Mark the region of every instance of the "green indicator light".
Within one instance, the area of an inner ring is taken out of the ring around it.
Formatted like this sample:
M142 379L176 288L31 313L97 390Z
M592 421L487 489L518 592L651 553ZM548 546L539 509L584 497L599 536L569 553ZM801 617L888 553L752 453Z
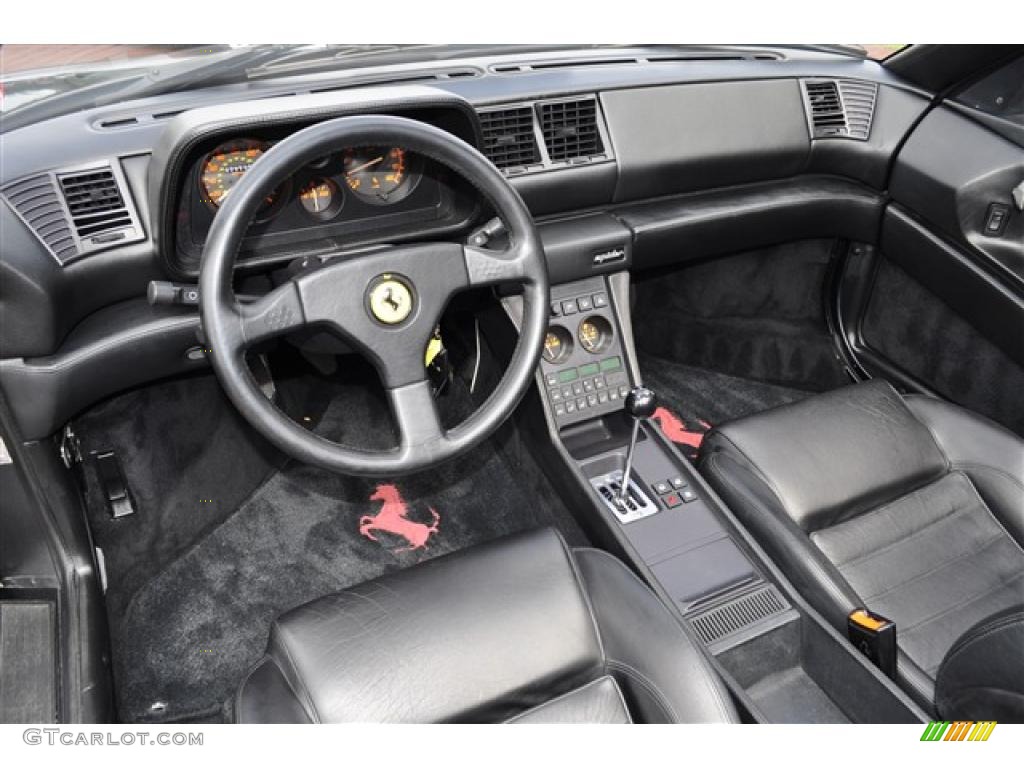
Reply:
M579 367L579 374L584 377L589 376L596 375L599 371L599 367L597 363L590 363Z
M619 357L617 356L600 361L600 371L612 371L620 368L621 362Z
M566 369L558 373L558 381L561 383L567 383L576 380L578 376L576 369Z

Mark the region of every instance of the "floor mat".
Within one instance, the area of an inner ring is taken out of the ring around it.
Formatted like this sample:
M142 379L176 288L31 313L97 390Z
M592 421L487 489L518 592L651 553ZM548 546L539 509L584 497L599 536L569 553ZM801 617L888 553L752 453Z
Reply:
M97 542L108 551L108 602L118 715L125 722L218 720L227 714L224 704L233 694L246 670L260 658L266 645L270 622L280 613L322 595L437 556L521 530L552 524L573 546L588 542L547 482L512 424L506 424L494 437L468 455L431 471L383 482L344 477L292 462L273 472L213 528L192 526L189 546L162 560L141 585L138 569L127 565L145 554L106 527L97 528ZM359 433L364 447L389 445L394 439L380 393L362 386L339 390L316 421L315 431L333 439ZM135 526L160 526L163 516L140 512ZM197 515L203 509L197 497L191 507ZM220 471L232 472L222 456ZM145 531L150 542L160 531Z
M696 457L704 434L711 428L731 420L800 400L813 394L806 391L774 385L682 364L641 352L639 361L644 383L657 393L660 406L654 417L667 437L677 444L682 452L691 459Z

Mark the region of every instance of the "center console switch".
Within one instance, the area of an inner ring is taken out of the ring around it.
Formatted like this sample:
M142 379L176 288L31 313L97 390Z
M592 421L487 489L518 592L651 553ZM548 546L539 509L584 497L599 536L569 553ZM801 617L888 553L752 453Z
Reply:
M544 345L540 372L543 380L545 399L557 426L561 427L620 410L631 386L617 328L618 324L610 303L608 288L604 277L595 277L566 285L554 286L551 290L550 322Z

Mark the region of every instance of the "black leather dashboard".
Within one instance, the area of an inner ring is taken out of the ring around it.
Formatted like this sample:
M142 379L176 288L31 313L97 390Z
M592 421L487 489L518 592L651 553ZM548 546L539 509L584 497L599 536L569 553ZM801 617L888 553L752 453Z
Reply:
M154 344L152 375L169 375L199 364L184 357L196 334L185 319L140 318L124 309L143 299L149 279L195 279L201 236L180 242L180 197L201 152L225 137L286 131L337 115L382 112L425 119L480 147L480 108L588 93L598 100L613 161L509 177L541 225L553 280L557 282L620 269L646 269L802 237L836 236L872 242L878 238L888 172L900 144L929 104L926 97L873 63L816 53L732 60L629 63L611 66L549 66L512 72L491 61L473 62L471 76L414 84L321 88L315 93L269 82L254 89L231 86L177 94L69 115L5 134L0 187L32 174L95 160L119 162L146 236L142 242L101 250L60 267L9 205L0 204L0 360L0 384L9 398L39 393L39 404L21 425L27 438L42 437L94 399L141 382L111 358L118 335L97 335L93 314L126 312L122 322L139 322L131 344ZM878 84L873 129L866 141L811 138L802 88L804 78L849 78ZM453 182L454 213L446 218L401 220L399 227L296 244L272 255L295 257L327 241L332 248L374 241L465 236L473 224L486 218ZM594 255L619 243L625 248L622 262L595 265Z

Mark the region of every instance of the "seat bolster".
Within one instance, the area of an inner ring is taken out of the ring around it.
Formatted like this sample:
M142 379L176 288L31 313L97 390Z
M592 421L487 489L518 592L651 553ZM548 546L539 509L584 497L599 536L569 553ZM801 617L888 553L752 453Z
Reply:
M860 605L859 597L843 576L790 517L773 491L743 455L723 445L721 449L705 453L701 465L701 470L730 508L780 566L802 595L839 630L845 633L848 614Z
M234 718L236 723L288 724L311 723L313 721L282 672L272 658L264 657L256 666L251 669L240 687L235 699Z
M544 703L507 721L512 724L627 724L632 722L626 703L620 690L613 677L606 675L583 686Z
M948 469L948 463L929 431L912 414L896 391L886 382L874 381L841 388L722 425L708 433L701 448L702 456L723 449L744 457L766 482L790 518L807 533L832 526L942 476Z
M963 471L971 480L988 507L1011 536L1024 548L1024 440L1008 430L983 417L958 406L931 397L921 396L908 396L905 400L913 413L931 432L953 468Z
M504 720L592 679L603 667L597 630L567 547L554 529L540 529L431 560L305 604L277 618L271 629L268 654L310 718L318 722L491 722Z
M591 549L576 549L574 554L597 624L608 672L615 678L637 720L652 723L676 722L689 723L738 722L738 716L727 689L711 668L710 664L676 618L654 593L620 561L603 551Z
M1018 723L1024 722L1024 605L1016 605L995 614L979 622L965 632L950 649L939 668L936 679L936 707L943 718L963 720L993 720Z

